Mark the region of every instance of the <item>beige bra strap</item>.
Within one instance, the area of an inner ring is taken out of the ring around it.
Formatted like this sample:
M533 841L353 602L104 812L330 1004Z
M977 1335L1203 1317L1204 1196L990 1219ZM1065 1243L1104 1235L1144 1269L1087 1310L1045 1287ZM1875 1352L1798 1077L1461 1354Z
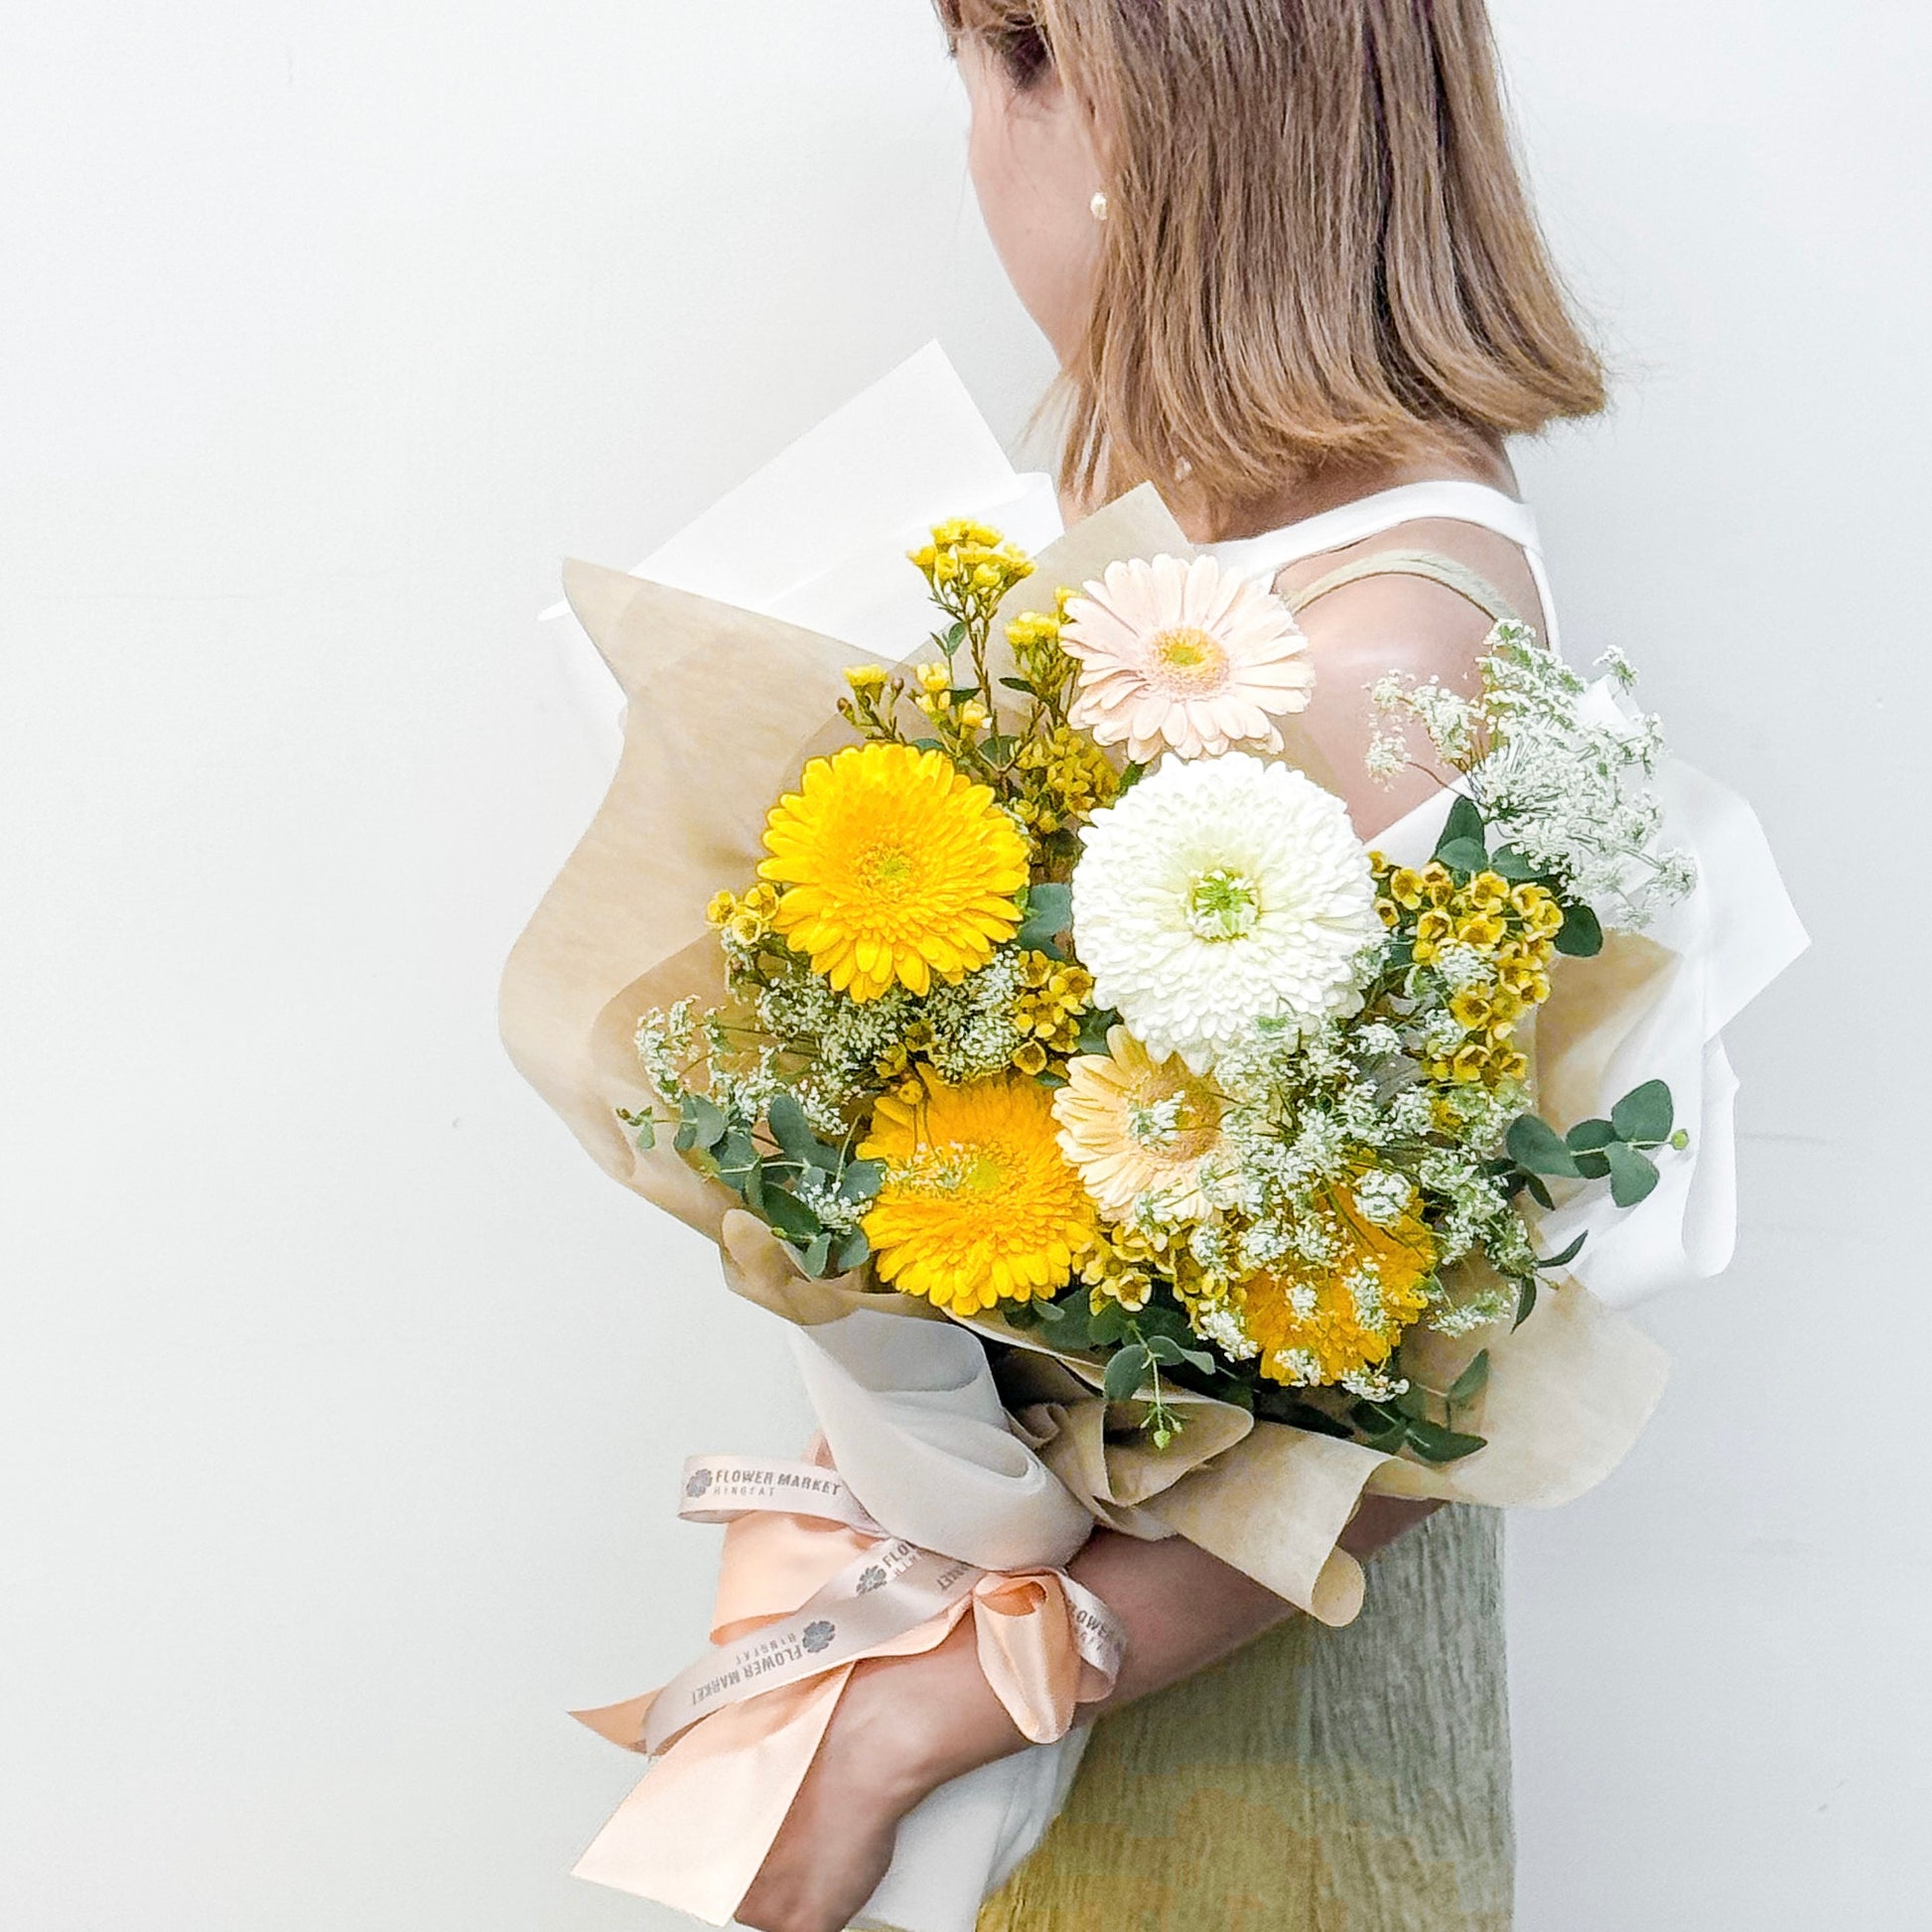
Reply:
M1519 621L1516 613L1501 593L1476 572L1450 558L1428 552L1395 550L1369 554L1340 567L1285 598L1291 609L1298 614L1314 601L1346 585L1376 576L1406 574L1433 581L1466 599L1494 622Z

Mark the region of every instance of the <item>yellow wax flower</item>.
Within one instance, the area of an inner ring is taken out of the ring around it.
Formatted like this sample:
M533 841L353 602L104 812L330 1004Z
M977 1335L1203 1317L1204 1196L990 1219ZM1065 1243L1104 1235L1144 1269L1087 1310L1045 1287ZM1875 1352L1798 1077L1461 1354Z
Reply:
M1078 1175L1059 1154L1049 1093L1032 1079L1010 1073L951 1088L927 1074L907 1097L887 1095L877 1103L872 1132L859 1151L862 1158L885 1163L887 1179L863 1223L883 1281L961 1314L974 1314L1004 1301L1050 1297L1065 1285L1096 1239L1096 1213Z
M760 877L784 887L771 925L840 991L861 1002L877 998L897 981L917 995L927 992L935 978L953 982L990 962L995 945L1011 938L1020 922L1016 897L1029 879L1026 839L986 786L973 782L940 753L876 742L806 765L799 792L785 796L767 817Z

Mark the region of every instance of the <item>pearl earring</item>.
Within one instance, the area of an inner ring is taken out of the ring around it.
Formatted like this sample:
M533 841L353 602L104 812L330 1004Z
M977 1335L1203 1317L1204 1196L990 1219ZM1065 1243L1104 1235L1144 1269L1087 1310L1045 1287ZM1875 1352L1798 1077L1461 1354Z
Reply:
M1109 209L1108 196L1103 192L1096 192L1090 200L1090 213L1095 220L1104 222L1107 218Z

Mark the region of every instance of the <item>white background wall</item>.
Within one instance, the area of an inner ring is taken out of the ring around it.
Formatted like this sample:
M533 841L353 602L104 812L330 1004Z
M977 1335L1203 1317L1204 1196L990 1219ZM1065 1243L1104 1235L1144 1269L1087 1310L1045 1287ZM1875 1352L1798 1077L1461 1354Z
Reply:
M622 565L844 396L936 332L1001 426L1018 428L1046 361L999 280L962 184L960 103L920 0L610 0L69 4L0 14L0 574L4 574L0 921L4 998L0 1924L27 1932L575 1932L670 1922L562 1874L636 1768L565 1721L565 1707L637 1691L699 1639L715 1533L670 1525L670 1475L687 1449L789 1445L801 1414L772 1333L713 1286L698 1246L604 1179L510 1073L492 1039L497 964L593 804L598 780L531 617L568 552ZM1614 421L1526 456L1576 643L1625 642L1685 753L1755 795L1820 944L1733 1035L1743 1077L1743 1240L1729 1280L1649 1313L1681 1367L1657 1426L1609 1485L1561 1515L1511 1525L1524 1932L1922 1925L1928 1908L1925 1405L1923 745L1929 49L1924 12L1885 0L1499 0L1498 11L1549 221L1628 370Z

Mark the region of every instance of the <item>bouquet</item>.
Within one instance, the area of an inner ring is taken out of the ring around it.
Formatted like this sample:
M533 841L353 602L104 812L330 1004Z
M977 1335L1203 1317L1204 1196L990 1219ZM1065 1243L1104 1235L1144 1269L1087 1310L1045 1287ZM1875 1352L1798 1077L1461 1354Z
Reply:
M1481 1349L1442 1388L1406 1362L1410 1331L1452 1341L1521 1320L1589 1237L1540 1255L1537 1222L1557 1183L1634 1205L1657 1185L1659 1153L1686 1148L1667 1082L1653 1078L1562 1133L1533 1111L1531 1049L1557 956L1589 957L1695 888L1689 855L1658 850L1657 721L1589 711L1590 688L1519 623L1497 624L1481 659L1479 696L1384 679L1371 762L1385 778L1426 757L1460 786L1429 861L1418 870L1361 845L1340 800L1283 762L1278 718L1306 706L1312 683L1302 634L1284 601L1204 557L1129 559L1001 624L1000 608L1035 565L991 527L957 518L912 554L942 621L908 675L855 665L837 709L855 743L811 763L766 816L759 876L710 898L725 1002L649 1012L636 1035L655 1101L621 1117L646 1150L660 1137L772 1230L808 1278L865 1269L1001 1342L1021 1333L1084 1368L1162 1450L1185 1428L1173 1390L1441 1464L1486 1446L1464 1423L1487 1380Z
M1560 1504L1614 1468L1658 1400L1666 1363L1617 1307L1724 1266L1731 1240L1730 1080L1720 1030L1804 943L1754 820L1742 802L1667 756L1616 655L1587 681L1518 623L1496 625L1469 695L1390 675L1375 686L1374 773L1428 766L1443 788L1366 847L1297 733L1314 678L1292 608L1192 549L1148 488L1057 536L929 351L809 437L637 576L569 563L566 593L627 697L622 755L600 813L519 942L503 983L503 1034L519 1066L614 1175L717 1241L729 1287L784 1320L821 1432L800 1459L693 1457L680 1513L727 1526L713 1649L654 1693L580 1716L653 1765L576 1870L722 1924L758 1872L856 1662L928 1647L971 1618L986 1674L1033 1747L939 1790L902 1824L893 1867L861 1923L959 1932L1052 1818L1120 1652L1112 1616L1061 1569L1096 1523L1139 1537L1185 1536L1327 1624L1355 1616L1365 1582L1337 1540L1365 1493L1508 1506ZM923 503L940 521L886 581L881 524Z

